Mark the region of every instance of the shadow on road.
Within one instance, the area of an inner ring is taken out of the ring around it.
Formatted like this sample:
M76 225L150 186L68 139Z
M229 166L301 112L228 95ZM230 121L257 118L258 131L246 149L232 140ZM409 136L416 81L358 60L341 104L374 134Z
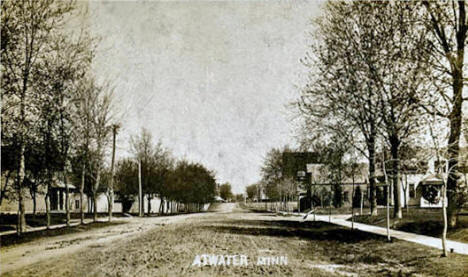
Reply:
M202 228L213 230L217 232L248 235L261 236L290 237L297 237L302 239L326 241L331 241L349 243L354 243L369 240L384 240L381 236L374 235L356 230L347 229L334 225L323 222L305 222L282 220L273 221L269 220L233 220L220 225L213 225L205 226Z
M69 227L65 227L56 229L44 230L29 232L23 234L19 237L16 233L14 234L5 235L1 236L0 240L2 247L4 247L12 245L16 245L32 241L38 239L47 237L53 237L82 232L86 232L93 229L124 224L124 222L118 221L114 221L110 223L108 222L100 222L90 223L83 225Z

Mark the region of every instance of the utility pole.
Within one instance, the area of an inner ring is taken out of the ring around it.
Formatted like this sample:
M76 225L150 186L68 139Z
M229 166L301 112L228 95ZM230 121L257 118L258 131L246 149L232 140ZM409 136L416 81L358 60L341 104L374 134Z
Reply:
M109 183L108 191L109 197L108 202L109 200L109 205L108 209L109 215L109 222L111 222L112 218L113 209L114 195L114 189L115 169L115 162L116 142L116 137L119 126L118 124L114 124L112 125L113 139L112 153L111 168L111 179Z
M141 174L141 162L139 158L138 163L138 175L139 193L139 217L142 217L143 215L143 204L142 202L143 198L142 191Z

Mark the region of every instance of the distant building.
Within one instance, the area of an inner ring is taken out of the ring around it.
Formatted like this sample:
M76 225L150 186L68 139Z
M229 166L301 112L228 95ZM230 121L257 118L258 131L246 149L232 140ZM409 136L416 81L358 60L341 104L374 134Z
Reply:
M325 201L328 205L329 200L327 195L332 189L332 182L330 181L328 168L319 158L317 154L309 152L297 152L295 153L285 153L283 157L283 163L285 164L284 175L293 177L298 181L302 182L297 190L298 206L300 211L311 208L311 204L322 205ZM446 172L438 173L436 168L440 167L434 157L431 157L423 166L417 165L402 166L400 173L400 180L401 186L400 201L402 208L406 205L425 208L442 208L442 202L441 187L446 177ZM342 179L340 184L342 193L343 206L351 206L353 197L356 197L355 193L360 192L364 207L369 205L369 198L370 192L367 163L359 163L355 171L354 177L349 174ZM387 195L389 192L390 204L392 207L395 201L393 191L393 186L386 186L385 179L382 169L376 169L376 193L378 206L385 206L387 201ZM463 148L460 152L461 157L459 164L460 171L465 175L460 177L465 180L468 173L468 148Z

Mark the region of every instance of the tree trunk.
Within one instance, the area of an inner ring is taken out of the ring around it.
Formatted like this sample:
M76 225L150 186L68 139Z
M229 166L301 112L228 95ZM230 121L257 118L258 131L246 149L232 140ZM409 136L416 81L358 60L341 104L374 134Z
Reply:
M0 207L4 198L4 195L6 191L7 186L8 188L8 183L11 175L11 171L8 171L6 175L4 183L6 185L2 186L1 177L2 177L0 173L0 187L1 185L0 192Z
M382 167L385 179L385 191L386 203L386 225L387 235L387 239L390 243L391 240L390 233L390 214L389 210L390 200L390 186L385 163L386 159L385 150L383 152Z
M451 100L452 108L448 118L450 123L450 130L448 142L448 147L449 169L446 191L447 190L448 205L447 209L449 226L452 228L457 225L457 214L459 209L457 195L457 178L455 174L458 170L459 148L463 114L462 106L463 100L464 74L463 70L464 62L464 56L467 33L465 2L459 0L458 7L458 17L455 10L454 11L455 20L452 28L456 30L456 50L446 46L451 43L447 38L443 32L436 32L439 41L445 53L445 57L450 64L450 76L453 80L451 85L453 91ZM434 30L441 29L440 25L445 28L443 24L430 14ZM430 10L430 1L423 2L429 12Z
M443 220L444 224L443 228L442 237L442 244L443 252L442 256L445 257L447 256L446 236L447 234L447 219L446 202L446 186L444 183L442 186L442 202Z
M391 241L390 230L390 213L389 209L390 203L390 186L386 177L386 222L387 236L387 240L390 241Z
M85 165L83 162L81 175L80 192L80 223L83 224L84 224L84 213L83 202L85 179Z
M114 197L114 193L112 188L109 188L108 195L108 221L110 222L112 221L113 207Z
M376 187L376 183L375 176L376 178L375 163L375 141L376 140L372 139L368 142L368 149L369 155L368 159L369 165L369 181L370 193L369 198L371 215L375 217L378 213L377 206Z
M160 200L159 214L162 215L164 214L163 207L164 199L162 196Z
M139 191L139 195L138 199L139 203L139 217L142 217L143 215L143 196L142 189L141 172L141 162L142 161L138 160L138 177Z
M404 194L405 192L405 206L407 214L409 213L409 201L408 196L409 198L409 194L408 187L409 189L408 180L407 174L405 174L405 186L406 186L405 190Z
M66 219L66 226L70 227L70 219L69 196L69 187L65 168L64 167L63 174L63 181L65 185L65 193L66 193L65 197L65 201Z
M49 229L50 229L51 218L50 217L50 184L47 185L47 190L45 198L46 214L46 228Z
M148 212L147 210L148 217L150 215L151 211L151 199L150 194L148 194L147 199L148 199L147 208Z
M93 201L94 205L93 210L93 221L96 222L97 220L97 194L100 183L101 171L100 166L97 167L96 182L93 191Z
M18 212L17 231L18 235L21 235L26 229L25 207L24 198L25 194L24 189L24 184L23 184L25 176L25 154L24 156L25 149L24 142L20 147L20 159L18 177L18 190L17 188L18 196Z
M354 173L353 171L352 180L352 194L351 199L352 197L351 201L352 209L351 207L352 213L352 225L351 229L354 229L354 200L355 196L354 198L355 188L354 189L355 185L355 178Z
M97 212L97 193L93 193L93 222L97 222L97 217L98 219Z
M463 82L464 46L465 44L464 39L466 36L466 25L463 25L463 30L459 30L457 33L458 47L458 53L456 61L452 68L452 72L453 80L452 84L453 90L453 104L451 113L449 118L450 122L450 133L448 143L449 165L449 176L447 184L447 189L448 205L447 209L449 226L452 228L456 227L458 219L457 213L459 208L457 196L457 178L455 174L458 170L459 148L463 114L462 110L463 100ZM465 9L460 9L460 17L465 18ZM459 32L464 32L464 33L459 36ZM460 5L464 5L463 1Z
M91 213L93 212L93 196L91 192L91 195L87 194L87 209L88 211L86 212Z
M33 216L37 215L36 214L36 192L34 192L32 193L33 207Z
M396 136L392 136L390 140L391 148L392 161L393 165L392 170L392 180L393 188L394 204L393 217L400 219L402 218L401 199L401 185L399 175L399 169L400 163L398 150L399 150L400 141Z
M111 179L109 183L108 191L109 197L109 205L108 210L109 222L113 221L112 220L112 218L114 199L114 188L115 168L115 162L116 142L116 137L118 125L113 125L113 142L112 149L111 170Z
M457 215L459 207L457 197L457 178L455 173L458 171L459 147L459 141L461 133L461 109L462 105L461 96L461 90L458 95L460 95L454 104L450 118L450 134L448 142L449 168L449 177L447 183L447 196L448 200L447 215L448 219L449 227L452 228L456 227L458 219ZM462 89L462 84L453 84L455 93Z
M363 190L361 190L361 194L360 205L360 215L364 214L363 213Z

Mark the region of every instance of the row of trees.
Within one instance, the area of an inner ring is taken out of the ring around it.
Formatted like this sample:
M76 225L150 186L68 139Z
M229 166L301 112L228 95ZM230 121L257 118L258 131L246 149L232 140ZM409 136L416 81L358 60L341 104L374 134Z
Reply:
M369 170L371 212L376 215L376 152L388 149L391 172L390 177L394 190L395 207L394 212L396 217L402 218L400 198L400 175L402 146L423 143L429 129L434 130L431 137L446 144L446 157L450 171L447 184L448 192L448 210L450 226L456 226L456 214L461 202L463 193L459 184L460 138L462 131L462 102L467 99L463 95L465 75L464 67L464 54L468 27L465 1L409 1L367 2L345 1L330 1L325 4L323 16L314 21L314 42L310 51L302 61L310 70L310 78L297 104L304 123L304 133L313 141L339 141L351 146L368 160Z
M156 197L160 198L159 214L163 214L165 210L179 210L179 203L187 204L192 203L197 204L199 208L204 204L213 200L216 192L216 182L214 173L198 163L192 163L185 160L176 161L176 160L168 149L164 148L160 141L155 145L151 134L147 129L142 129L141 135L131 137L131 146L134 157L125 158L117 162L116 167L116 188L124 203L132 203L134 199L138 197L139 191L139 179L141 182L141 191L143 196L147 197L148 213L151 211L151 200ZM164 208L165 203L167 208Z
M109 85L100 84L92 75L90 69L96 46L96 38L91 37L82 21L86 14L74 1L27 0L25 1L1 1L1 35L2 105L1 110L2 140L2 176L0 202L7 197L13 198L18 201L18 233L24 232L26 226L25 217L25 199L28 188L34 200L41 186L45 187L47 227L50 223L50 190L53 182L62 182L66 188L67 204L71 172L78 172L82 180L80 190L83 195L85 181L93 183L91 191L95 194L99 188L102 168L106 148L112 129L112 91ZM67 224L70 224L70 211L66 204ZM78 24L77 31L71 31L70 24Z
M84 194L92 201L93 219L97 219L98 194L104 192L108 199L109 220L111 220L114 200L114 186L124 198L138 191L138 164L141 169L142 188L149 200L157 195L168 203L172 201L187 203L205 203L211 200L216 190L214 174L201 165L183 161L177 162L161 144L153 145L151 136L146 130L139 136L132 137L131 144L133 158L115 162L116 137L119 129L118 114L113 103L113 90L109 82L98 80L92 74L91 67L96 51L98 39L89 34L86 23L87 15L83 5L76 1L27 0L23 1L1 1L1 68L2 72L1 93L2 99L1 170L0 205L4 198L18 202L18 233L24 232L26 226L25 201L29 193L35 205L37 196L44 195L48 227L50 226L51 192L53 187L65 186L65 198L66 222L70 225L70 184L74 184L80 191L81 222L84 223Z

